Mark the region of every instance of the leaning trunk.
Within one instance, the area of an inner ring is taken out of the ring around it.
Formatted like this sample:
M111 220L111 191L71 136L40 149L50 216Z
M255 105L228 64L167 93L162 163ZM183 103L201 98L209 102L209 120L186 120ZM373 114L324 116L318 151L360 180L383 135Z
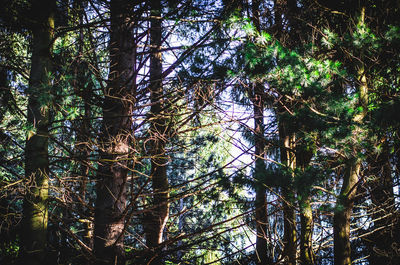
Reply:
M28 117L28 124L32 127L32 131L28 135L26 142L25 153L25 175L27 182L26 194L23 205L23 232L21 236L22 240L22 256L24 264L39 264L43 263L46 255L46 242L48 215L49 170L48 149L48 138L50 118L50 113L49 106L52 102L47 102L43 95L50 95L50 84L48 76L51 68L51 53L52 41L54 30L54 13L55 1L48 1L34 1L32 5L33 10L37 15L37 19L34 23L33 28L33 37L32 60L29 84Z
M109 48L110 54L110 65L109 82L105 92L105 97L103 105L103 124L100 142L100 159L97 177L94 238L94 250L97 260L97 264L125 264L125 255L123 244L125 224L126 194L126 186L129 154L131 153L134 135L132 129L132 108L135 101L134 80L134 63L135 49L133 43L133 29L134 22L129 14L129 6L124 0L112 0L111 5L111 27Z
M157 248L163 242L163 232L169 216L169 187L167 175L167 166L168 161L165 149L168 137L167 134L167 117L165 101L165 97L163 92L162 75L162 55L161 51L162 37L161 0L150 1L151 15L150 42L151 42L150 57L150 96L152 105L150 111L150 134L151 174L153 195L151 209L145 217L145 222L146 244L152 251L148 263L154 265L162 263L162 258L157 254L161 250Z

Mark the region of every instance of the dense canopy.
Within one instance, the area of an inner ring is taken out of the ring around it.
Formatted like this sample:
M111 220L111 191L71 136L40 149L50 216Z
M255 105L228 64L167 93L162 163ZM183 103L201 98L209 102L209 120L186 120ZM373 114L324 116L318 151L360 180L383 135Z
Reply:
M273 264L303 265L320 264L400 264L400 1L252 0L145 0L1 0L0 8L0 264L94 264L98 265L147 264L250 264L266 265Z

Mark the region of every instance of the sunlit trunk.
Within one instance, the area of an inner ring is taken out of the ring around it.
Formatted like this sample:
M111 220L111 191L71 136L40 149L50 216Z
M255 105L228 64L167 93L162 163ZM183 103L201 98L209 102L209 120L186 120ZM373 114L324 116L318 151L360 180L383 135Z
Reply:
M313 219L312 210L309 197L305 197L299 201L300 205L300 217L301 223L300 246L300 265L310 265L315 264L315 255L313 251L312 245L313 223Z
M296 139L294 134L289 132L288 131L284 122L279 120L279 133L281 144L280 152L281 154L281 163L287 167L287 173L286 180L281 188L283 201L284 227L284 236L283 240L284 244L283 256L285 256L286 264L291 265L296 264L297 255L296 232L296 214L294 205L295 203L295 194L293 190L292 184L293 180L293 173L296 166L296 158L294 153L295 147L295 143Z
M300 212L300 221L301 225L300 238L300 265L310 265L315 264L315 255L313 249L313 238L312 240L314 226L313 221L313 215L311 203L311 194L310 194L312 187L306 186L304 184L303 188L298 191L298 197ZM312 157L312 152L308 150L298 150L296 153L296 159L298 166L304 174L306 169L309 164Z
M359 141L357 138L362 134L362 130L360 126L356 126L352 133L352 135L354 146L352 153L345 163L345 169L341 191L337 199L334 216L334 261L335 265L347 265L351 264L350 226L351 216L355 198L357 191L357 187L362 160L357 157L358 150L357 146ZM367 112L368 104L368 89L365 68L362 62L358 65L359 99L359 105L363 108L362 112L356 115L353 120L357 123L362 123ZM364 25L365 21L365 7L362 7L359 25Z
M334 217L334 253L335 265L347 265L351 264L351 256L350 233L350 221L353 207L354 203L354 198L356 194L358 178L361 164L357 158L352 158L346 165L346 170L343 178L344 178L342 187L341 192L337 200L336 205Z
M49 98L43 97L50 94L51 86L49 78L51 71L51 54L52 40L54 33L54 15L55 1L34 1L32 5L32 9L37 15L32 27L33 39L31 71L29 83L28 116L28 123L31 127L26 140L25 155L25 163L26 193L23 205L23 231L21 235L22 243L22 256L24 264L43 264L46 254L46 242L48 218L49 167L48 150L48 137L50 122L50 106L52 105Z

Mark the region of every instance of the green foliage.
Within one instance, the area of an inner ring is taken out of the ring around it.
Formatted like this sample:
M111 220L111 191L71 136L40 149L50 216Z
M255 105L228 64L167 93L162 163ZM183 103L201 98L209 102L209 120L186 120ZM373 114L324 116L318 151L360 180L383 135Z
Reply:
M10 262L10 264L18 258L19 252L19 241L15 241L3 243L0 244L0 255L2 262Z
M167 264L200 264L211 262L218 264L253 264L258 257L253 250L254 214L249 212L254 208L254 191L267 189L269 222L268 239L276 259L281 258L283 229L281 210L283 189L290 190L292 203L310 198L316 225L313 244L319 255L317 264L328 264L331 260L331 214L344 209L341 196L335 208L332 202L339 192L347 160L351 158L363 161L360 173L360 198L365 199L359 210L363 225L353 218L352 229L370 234L375 221L367 214L374 213L369 195L373 197L377 176L370 171L384 168L373 159L386 153L389 173L397 186L398 173L394 166L399 161L400 97L400 32L396 7L390 8L383 2L365 2L367 9L366 23L357 23L358 1L314 4L308 1L298 1L294 18L288 2L277 9L267 1L162 1L163 49L164 71L179 58L178 64L168 76L162 78L164 92L162 100L166 107L169 135L165 139L171 210L165 233L166 247L160 250ZM108 135L108 128L102 127L104 101L108 96L109 55L110 15L108 2L94 1L79 11L77 7L87 1L57 1L57 27L51 56L53 68L47 70L42 83L35 86L28 85L34 15L27 1L6 1L7 5L0 7L0 70L5 72L5 83L0 83L0 189L0 198L6 206L4 222L18 228L22 210L22 198L26 194L24 174L25 141L37 133L35 125L26 125L27 97L33 94L42 111L49 110L52 117L49 128L50 198L49 246L54 247L59 262L82 264L87 254L77 240L86 241L85 233L90 229L78 220L93 220L97 172L105 161L99 161L100 154L106 149L99 136ZM125 134L131 141L128 163L127 198L125 250L133 265L144 250L143 218L153 197L151 182L149 116L149 62L150 52L148 3L139 1L130 6L135 57L134 85L123 100L134 104L125 118L132 128ZM264 129L265 159L246 165L231 161L235 137L248 145L247 157L256 143L253 125L254 109L259 99L261 95L264 106ZM291 151L296 157L296 169L280 163L279 123L296 136L295 148ZM0 244L1 263L16 259L19 251L17 238ZM360 74L365 74L368 88L368 104L360 105ZM245 114L232 125L223 122L232 112ZM356 251L367 248L361 240L354 243ZM259 15L262 30L258 32L253 20ZM212 30L199 45L194 45L210 30ZM259 2L258 15L251 7ZM354 118L367 112L362 121ZM280 11L282 21L274 17Z

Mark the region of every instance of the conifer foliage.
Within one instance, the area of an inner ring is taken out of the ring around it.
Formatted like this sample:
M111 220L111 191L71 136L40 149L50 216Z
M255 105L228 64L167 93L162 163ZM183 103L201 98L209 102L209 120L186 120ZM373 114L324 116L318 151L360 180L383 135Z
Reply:
M0 264L152 264L257 264L261 265L278 264L302 265L321 264L400 264L399 168L400 164L400 69L400 1L250 0L213 1L205 0L110 0L106 1L92 0L2 0L0 7Z

